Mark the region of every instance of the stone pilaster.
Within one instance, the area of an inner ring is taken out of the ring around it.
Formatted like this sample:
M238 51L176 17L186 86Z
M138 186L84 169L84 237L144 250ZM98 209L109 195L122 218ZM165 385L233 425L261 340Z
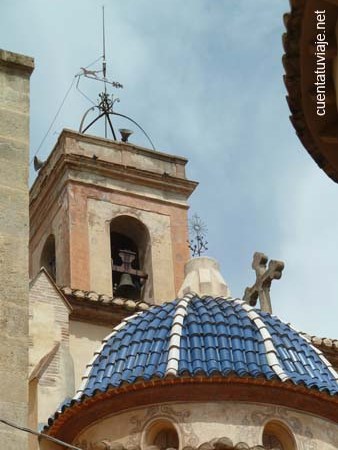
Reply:
M0 343L0 417L7 419L24 426L27 424L28 380L28 237L29 203L28 198L29 142L29 79L34 67L33 59L22 55L0 50ZM8 450L27 450L28 441L26 433L14 430L6 426L0 426L1 448Z

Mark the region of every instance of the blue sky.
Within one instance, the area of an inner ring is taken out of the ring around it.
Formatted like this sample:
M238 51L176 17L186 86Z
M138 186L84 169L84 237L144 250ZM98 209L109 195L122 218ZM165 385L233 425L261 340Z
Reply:
M158 150L189 158L188 177L201 182L191 199L191 212L197 212L208 227L209 255L218 259L233 295L241 297L246 286L255 281L251 263L253 251L263 251L270 257L284 260L286 265L282 279L274 283L271 292L274 313L303 331L322 336L337 338L337 314L338 262L337 257L338 187L317 167L299 142L290 122L283 77L281 36L284 31L282 16L290 8L287 0L157 0L112 0L106 2L107 56L109 73L112 79L120 81L125 87L117 93L121 101L115 109L136 119L150 135ZM86 66L101 55L101 3L93 0L2 0L0 19L0 44L2 48L34 56L37 65L31 80L31 154L35 152L47 130L72 80L81 66ZM63 127L78 129L82 114L91 105L73 88L66 103L39 153L39 157L46 158ZM81 82L82 90L95 101L98 91L96 83ZM145 146L143 138L136 133L132 141Z

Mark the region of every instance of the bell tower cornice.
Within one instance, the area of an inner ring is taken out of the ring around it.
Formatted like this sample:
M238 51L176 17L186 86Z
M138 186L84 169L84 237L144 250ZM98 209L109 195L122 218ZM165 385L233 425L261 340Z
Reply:
M80 183L91 183L85 175L88 172L102 178L101 183L102 188L106 188L105 178L120 180L126 183L136 184L149 187L152 192L148 192L147 196L151 196L161 202L173 202L185 207L186 201L197 186L197 182L186 179L185 172L186 158L181 157L155 151L131 144L82 134L65 128L60 135L55 147L41 169L30 191L30 204L32 215L40 202L46 203L46 197L51 200L50 190L56 191L56 184L61 188L70 180ZM157 195L156 191L176 193L178 196L169 195L165 198ZM143 195L139 191L133 195Z

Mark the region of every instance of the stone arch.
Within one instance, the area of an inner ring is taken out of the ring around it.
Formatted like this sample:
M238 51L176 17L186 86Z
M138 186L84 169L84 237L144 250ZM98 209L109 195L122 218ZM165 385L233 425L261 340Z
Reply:
M151 242L149 230L140 220L132 216L124 214L113 218L110 223L110 249L112 264L113 293L116 293L122 277L123 273L119 268L123 265L120 252L125 250L135 254L135 257L131 263L130 268L131 268L130 275L134 284L139 288L139 294L138 299L149 299L152 295L152 273ZM146 275L145 279L142 274ZM135 271L139 272L138 275Z
M143 448L154 446L161 450L165 450L169 448L178 450L180 448L179 435L177 430L174 424L170 420L166 419L157 419L147 426L144 436Z
M263 430L262 441L264 448L268 450L297 450L295 439L291 431L282 421L273 420L266 423Z
M44 267L55 282L56 280L57 268L56 259L56 253L55 238L54 234L50 234L47 238L43 247L40 258L40 267Z

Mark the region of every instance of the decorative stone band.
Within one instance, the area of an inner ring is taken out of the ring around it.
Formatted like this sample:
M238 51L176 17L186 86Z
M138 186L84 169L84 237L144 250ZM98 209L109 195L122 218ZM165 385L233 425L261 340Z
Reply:
M327 368L331 373L336 381L338 386L338 374L335 370L330 362L325 357L321 351L312 344L311 338L308 338L307 336L300 332L296 329L290 324L288 324L290 328L291 328L301 336L310 346L318 355L319 357L327 367Z
M187 308L190 301L196 294L192 293L189 293L179 300L175 310L170 336L168 352L168 359L166 371L166 375L170 375L177 376L178 372L178 366L180 358L180 348L183 325L184 319L187 314Z
M264 450L264 446L258 445L251 447L247 444L243 442L240 442L235 445L232 440L227 437L222 437L220 438L215 438L209 441L204 442L197 447L189 446L183 447L183 450ZM99 441L94 442L82 441L76 441L76 445L86 450L141 450L141 447L139 445L127 446L125 447L121 442L115 441L111 441L107 439ZM148 446L144 446L145 450L161 450L157 445L150 445ZM167 450L172 450L172 448L163 446Z
M264 344L268 363L271 368L276 374L280 378L281 382L290 379L284 371L279 362L276 349L273 343L272 338L266 326L261 318L253 308L245 302L239 299L235 299L231 301L236 305L240 305L247 313L249 318L254 324L258 329L263 339Z
M130 321L142 313L142 311L140 311L130 316L125 319L119 324L113 328L112 332L102 340L102 344L94 354L91 360L86 366L86 370L83 376L82 375L82 380L81 384L74 397L74 400L79 400L83 394L88 379L94 363L99 355L103 350L107 342L122 328Z

